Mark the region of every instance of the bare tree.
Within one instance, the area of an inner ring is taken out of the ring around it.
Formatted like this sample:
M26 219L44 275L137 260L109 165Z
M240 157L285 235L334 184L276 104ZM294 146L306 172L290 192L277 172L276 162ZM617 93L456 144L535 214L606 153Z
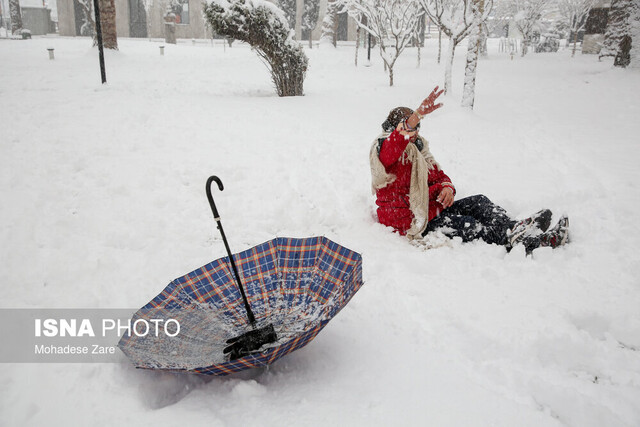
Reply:
M572 57L575 56L578 34L578 32L584 29L589 12L598 1L599 0L557 0L558 10L573 35L573 42Z
M21 31L23 27L20 7L19 0L9 0L9 4L11 23L11 34L15 34Z
M350 0L347 5L348 12L358 25L377 39L380 54L389 73L390 86L393 86L394 79L393 68L398 58L411 40L415 32L415 28L418 24L422 11L418 3L413 0Z
M505 6L516 27L523 36L521 56L527 55L529 45L532 40L534 31L538 29L538 24L549 5L551 0L506 0Z
M469 33L474 20L473 10L471 6L473 0L419 0L419 1L426 13L435 24L441 29L443 33L449 37L449 44L445 69L444 88L445 94L450 92L452 84L452 74L453 62L456 47ZM485 13L482 18L484 20L489 13Z

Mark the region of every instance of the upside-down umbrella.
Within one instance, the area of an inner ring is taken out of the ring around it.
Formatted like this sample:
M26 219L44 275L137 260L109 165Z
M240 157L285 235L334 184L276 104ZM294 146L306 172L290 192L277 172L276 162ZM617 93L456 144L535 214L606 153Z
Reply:
M135 313L130 322L135 326L121 337L118 346L137 367L218 375L225 375L250 368L266 366L289 353L308 344L349 301L362 285L362 259L360 255L324 237L292 238L276 238L231 256L209 189L210 182L215 179L222 191L222 183L215 177L211 177L207 183L209 199L229 256L218 259L174 280L155 298ZM150 333L147 327L137 332L135 325L161 325ZM245 346L239 351L233 346L242 341Z

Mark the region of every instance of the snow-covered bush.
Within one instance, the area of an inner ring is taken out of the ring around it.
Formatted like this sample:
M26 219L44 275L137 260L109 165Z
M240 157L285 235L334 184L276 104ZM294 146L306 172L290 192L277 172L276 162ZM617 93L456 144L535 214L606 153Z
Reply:
M215 0L205 6L205 14L208 22L216 33L246 42L251 45L270 70L272 78L279 96L303 96L303 84L308 64L308 60L299 43L293 41L293 32L288 25L285 15L278 7L271 3L263 0Z

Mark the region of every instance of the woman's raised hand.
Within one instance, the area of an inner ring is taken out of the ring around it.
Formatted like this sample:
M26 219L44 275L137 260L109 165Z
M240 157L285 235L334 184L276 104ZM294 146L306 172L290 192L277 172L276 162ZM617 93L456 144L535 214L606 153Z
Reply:
M426 99L424 99L421 104L417 109L416 112L419 118L422 119L422 117L434 111L439 108L444 104L441 103L435 104L435 102L439 96L443 93L443 90L438 90L440 87L436 86Z

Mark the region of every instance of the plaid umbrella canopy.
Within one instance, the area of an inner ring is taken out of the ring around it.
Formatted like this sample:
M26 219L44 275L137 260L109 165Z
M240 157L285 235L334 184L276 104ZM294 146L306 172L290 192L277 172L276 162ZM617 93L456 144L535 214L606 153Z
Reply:
M246 295L254 312L257 326L273 324L278 340L256 352L231 361L223 355L226 340L248 330L249 323L240 292L232 274L229 257L220 258L171 282L160 294L134 314L132 321L164 322L169 333L125 334L117 345L136 366L142 368L187 371L206 374L223 375L270 364L289 353L308 344L349 301L362 285L362 259L360 255L324 237L305 238L276 238L233 256L245 287Z

